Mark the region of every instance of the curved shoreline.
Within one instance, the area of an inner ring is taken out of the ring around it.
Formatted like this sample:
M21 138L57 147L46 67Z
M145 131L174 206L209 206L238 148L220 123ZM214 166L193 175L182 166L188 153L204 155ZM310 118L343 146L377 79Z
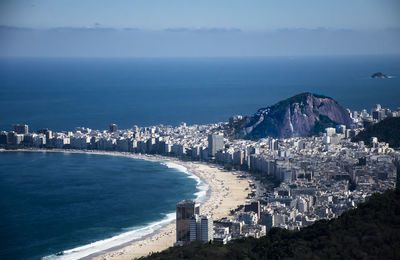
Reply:
M68 153L91 154L126 157L134 159L144 160L162 163L168 167L172 167L183 173L191 175L198 182L196 186L199 190L195 193L197 196L196 200L201 204L201 213L213 216L214 220L224 217L229 217L229 213L231 209L235 209L238 205L243 205L246 201L248 184L247 180L239 180L231 172L223 171L209 164L198 162L189 162L181 161L175 158L156 155L148 155L108 151L76 150L54 149L18 149L14 150L4 150L2 151L21 152L49 152ZM125 232L113 237L90 244L64 251L70 253L78 249L88 247L96 243L109 240L111 241L130 232L134 232L152 226L157 228L149 233L141 236L101 250L90 252L88 254L77 256L73 259L131 259L147 255L153 252L161 251L173 245L175 241L175 217L168 220L168 215L175 212L167 214L165 218L157 222L150 223L144 227L131 231ZM199 188L203 184L207 185L207 189L204 195L198 193L205 192ZM72 255L64 255L64 257L57 257L57 259L72 259Z

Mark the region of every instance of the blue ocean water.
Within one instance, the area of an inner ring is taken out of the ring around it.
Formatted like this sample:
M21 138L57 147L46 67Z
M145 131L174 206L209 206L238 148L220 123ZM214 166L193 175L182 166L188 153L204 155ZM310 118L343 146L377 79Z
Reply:
M183 121L192 124L197 124L225 121L231 116L237 114L253 114L258 108L273 104L296 94L307 91L320 93L332 97L345 107L358 110L364 108L370 109L375 103L381 103L384 107L397 108L400 104L400 56L339 56L335 57L208 58L173 58L91 59L76 58L64 59L17 58L0 60L0 129L8 131L13 123L28 123L33 131L45 127L54 130L72 130L77 126L83 126L95 129L106 129L110 123L117 123L120 128L129 128L135 125L145 126L159 124L167 124L176 125ZM389 79L370 79L371 74L380 71L394 77Z
M197 181L178 171L160 163L122 157L90 154L9 152L0 152L0 259L36 259L114 236L165 219L167 213L174 212L176 203L183 199L194 199Z
M29 124L31 131L46 127L55 131L72 130L78 125L97 129L106 129L110 123L116 123L123 129L134 125L177 124L183 121L192 124L198 124L227 121L230 116L237 114L252 114L258 109L305 91L315 92L332 97L345 107L353 109L371 108L375 103L381 103L384 107L397 108L400 104L400 56L343 56L339 57L286 57L264 58L96 59L72 58L68 59L20 58L0 59L0 130L10 130L12 124L19 123ZM186 198L193 198L196 182L175 169L153 162L139 161L126 158L83 154L0 153L0 259L32 259L77 247L131 230L163 219L165 214L174 210L176 201ZM389 79L370 79L371 74L380 71L393 77Z

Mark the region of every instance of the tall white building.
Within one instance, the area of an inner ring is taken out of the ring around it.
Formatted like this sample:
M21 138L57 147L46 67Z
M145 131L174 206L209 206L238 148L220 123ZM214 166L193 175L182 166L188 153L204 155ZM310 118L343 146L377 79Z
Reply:
M200 216L196 214L196 215L192 216L190 220L190 241L199 241L208 242L212 240L213 240L213 221L211 217L212 216L206 216L202 215Z
M327 136L331 136L336 133L336 129L331 127L327 128L325 130Z
M192 241L201 240L199 239L200 229L200 220L199 215L195 214L197 215L192 216L190 220L190 241Z
M201 226L200 231L201 235L200 236L200 240L204 242L208 242L212 240L213 240L213 221L211 216L201 216Z

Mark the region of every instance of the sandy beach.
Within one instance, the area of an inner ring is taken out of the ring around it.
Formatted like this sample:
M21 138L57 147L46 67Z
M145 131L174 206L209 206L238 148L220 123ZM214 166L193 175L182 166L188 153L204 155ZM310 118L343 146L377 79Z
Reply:
M126 153L100 151L68 150L21 149L17 151L38 152L55 152L84 153L99 154L115 156L122 156L137 159L141 159L157 161L168 162L183 166L192 174L196 175L205 183L210 187L205 201L200 206L201 214L211 215L214 220L226 217L230 218L230 211L245 203L249 190L246 190L249 186L247 179L240 179L231 172L219 169L217 166L200 162L186 162L170 157L145 155ZM172 246L176 242L175 225L175 219L173 221L155 232L140 239L111 248L101 252L97 252L82 259L90 259L100 260L110 259L133 259L147 255L153 252L158 252Z
M220 170L216 167L211 166L204 163L185 162L170 158L157 156L152 158L172 162L184 166L192 173L196 175L209 185L210 190L209 199L200 205L201 214L207 214L212 216L214 220L225 217L229 218L230 210L235 209L240 205L245 204L248 193L246 190L249 182L245 179L239 179L230 172ZM96 260L105 259L132 259L147 255L153 252L158 252L173 246L176 239L175 230L175 221L154 234L147 237L142 240L136 241L122 248L115 250L110 250L102 255L91 258ZM143 158L138 156L133 155L134 158Z

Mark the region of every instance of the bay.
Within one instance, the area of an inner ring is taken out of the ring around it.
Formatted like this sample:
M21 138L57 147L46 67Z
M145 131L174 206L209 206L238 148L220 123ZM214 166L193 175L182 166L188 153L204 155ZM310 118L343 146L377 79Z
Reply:
M0 259L36 259L108 238L162 221L170 212L173 216L177 202L184 199L194 199L197 182L187 174L183 173L160 162L147 161L115 156L88 154L60 153L0 152L0 242Z

